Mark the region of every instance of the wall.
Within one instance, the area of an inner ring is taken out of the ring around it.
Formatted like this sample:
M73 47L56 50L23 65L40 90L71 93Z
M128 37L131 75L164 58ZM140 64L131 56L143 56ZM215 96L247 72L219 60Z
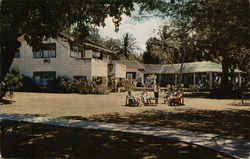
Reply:
M33 77L33 72L36 71L56 71L56 76L65 76L71 78L73 78L73 76L86 76L87 80L91 80L92 75L93 76L102 76L107 77L107 62L101 61L102 60L90 59L80 59L70 58L70 47L68 43L61 40L50 39L46 42L56 43L56 58L50 58L50 63L44 63L44 58L33 58L33 52L31 47L27 45L27 44L23 37L21 37L18 39L21 43L20 52L20 58L15 58L13 62L12 66L18 66L20 69L21 74L29 77ZM92 57L92 51L90 50L85 50L87 51L87 55Z
M107 77L108 71L108 63L104 61L96 59L92 58L94 59L90 59L92 60L91 65L92 69L91 74L92 76Z
M121 64L117 63L115 64L114 65L115 73L115 77L118 78L126 78L126 65Z
M92 58L93 54L92 50L85 50L85 58Z

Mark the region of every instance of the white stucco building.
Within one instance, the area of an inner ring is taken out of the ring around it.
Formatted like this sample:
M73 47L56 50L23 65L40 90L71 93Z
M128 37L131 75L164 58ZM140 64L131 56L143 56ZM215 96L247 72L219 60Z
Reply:
M19 49L15 54L15 57L13 61L12 66L18 66L20 70L20 74L34 79L36 83L41 86L46 86L49 80L55 79L57 77L65 77L74 79L90 81L99 80L104 84L107 85L108 71L108 65L110 62L110 56L115 53L111 50L90 41L87 41L81 44L77 44L74 38L64 34L63 38L54 39L50 39L43 42L43 46L39 48L33 48L28 45L23 36L17 39L22 43ZM123 67L127 66L115 66L115 74L116 78L126 78L126 71Z

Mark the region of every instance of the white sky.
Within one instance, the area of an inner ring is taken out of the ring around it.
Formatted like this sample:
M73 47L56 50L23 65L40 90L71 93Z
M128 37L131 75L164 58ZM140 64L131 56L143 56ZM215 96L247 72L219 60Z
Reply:
M146 50L145 48L145 44L147 40L151 37L155 36L156 34L154 30L157 30L162 24L163 26L163 22L160 18L156 17L152 17L148 19L144 19L140 21L134 20L133 17L134 15L138 15L138 9L137 9L133 12L132 13L132 17L125 16L122 16L122 21L120 25L119 30L118 32L115 32L115 28L111 18L107 18L105 22L106 24L106 26L104 28L100 27L100 35L103 37L111 37L116 39L120 39L127 32L133 35L133 37L135 37L139 47L144 51Z

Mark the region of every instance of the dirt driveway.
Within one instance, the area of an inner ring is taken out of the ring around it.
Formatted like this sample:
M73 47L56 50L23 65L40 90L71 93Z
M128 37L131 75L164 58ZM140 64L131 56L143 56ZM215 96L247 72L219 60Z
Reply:
M132 113L138 113L143 111L156 110L162 110L174 112L177 111L183 111L192 109L211 110L250 110L250 107L242 106L235 106L231 104L237 101L231 100L223 100L200 98L185 98L185 106L168 106L165 104L160 104L157 106L133 107L124 106L125 102L125 93L118 93L106 95L92 95L70 94L63 94L41 93L35 93L17 92L15 95L13 104L0 105L0 113L21 114L32 114L43 115L51 117L72 116L78 116L89 117L89 116L116 112L119 113L123 113L127 112ZM135 92L134 95L139 97L139 92ZM163 102L163 98L161 97L159 102L162 103ZM151 97L154 94L150 93Z

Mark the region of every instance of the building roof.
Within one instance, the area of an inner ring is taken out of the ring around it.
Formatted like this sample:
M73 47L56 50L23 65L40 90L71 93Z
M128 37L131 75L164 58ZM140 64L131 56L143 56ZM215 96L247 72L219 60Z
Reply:
M143 72L145 69L143 65L144 64L142 64L137 61L133 61L119 60L112 60L113 63L119 63L127 66L126 67L127 72L136 72L140 71L138 72Z
M222 72L222 68L221 64L209 61L203 61L201 62L196 62L184 63L183 68L183 73L192 73L197 72L195 73L204 72ZM177 64L159 65L150 64L146 64L144 65L145 69L145 73L152 74L172 74L180 72L180 70L181 64ZM235 72L237 73L241 72L241 71L236 69Z
M86 48L94 49L98 51L102 51L108 53L114 53L116 52L106 47L96 43L96 42L91 41L91 40L86 39L82 42L84 43L79 44L83 47ZM78 39L77 37L69 33L61 33L62 36L72 41L79 41L76 39Z

